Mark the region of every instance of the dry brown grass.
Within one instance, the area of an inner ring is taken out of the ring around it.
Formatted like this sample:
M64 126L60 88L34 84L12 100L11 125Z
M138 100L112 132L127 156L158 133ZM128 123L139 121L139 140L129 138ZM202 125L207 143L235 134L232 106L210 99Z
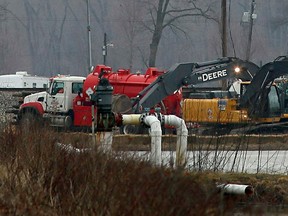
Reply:
M116 159L114 154L103 154L95 150L79 154L68 152L56 146L56 142L68 143L80 148L90 146L90 138L79 133L66 135L44 128L28 128L14 130L8 127L0 133L1 144L0 153L0 214L27 215L222 215L227 215L237 212L244 212L248 214L259 215L269 210L266 206L276 205L281 209L287 205L288 181L287 176L255 175L228 173L199 172L191 173L181 170L153 167L149 162L133 158ZM214 185L218 182L225 183L232 183L251 184L255 189L255 195L250 197L240 196L222 196Z

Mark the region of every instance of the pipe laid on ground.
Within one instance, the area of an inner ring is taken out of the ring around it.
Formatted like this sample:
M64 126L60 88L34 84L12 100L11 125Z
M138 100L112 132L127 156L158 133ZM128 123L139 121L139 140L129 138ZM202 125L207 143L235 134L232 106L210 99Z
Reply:
M177 132L176 154L176 166L179 167L185 167L186 163L187 144L188 134L188 130L187 128L184 120L174 115L165 115L164 118L165 125L173 126L176 128Z
M70 144L64 144L57 142L56 145L57 146L66 151L69 153L82 153L86 152L91 151L92 148L81 148L83 149L77 148L75 147Z
M252 186L250 185L231 184L230 184L221 184L216 187L218 188L225 194L243 195L247 195L248 196L253 194L254 192L254 190Z
M95 136L96 136L95 141L100 144L99 145L98 150L103 151L101 152L107 153L112 151L113 133L111 132L97 132ZM80 149L75 147L70 144L66 144L58 143L57 141L56 145L62 149L70 153L82 153L93 150L95 147L94 145L93 148L89 148Z

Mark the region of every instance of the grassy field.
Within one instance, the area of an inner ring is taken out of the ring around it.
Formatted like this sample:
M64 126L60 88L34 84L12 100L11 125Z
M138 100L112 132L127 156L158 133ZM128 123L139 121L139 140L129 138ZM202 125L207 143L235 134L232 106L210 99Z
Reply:
M188 172L183 169L173 169L152 166L149 162L135 158L120 157L114 153L104 154L96 149L80 153L70 152L56 146L57 142L70 144L79 148L86 148L92 144L89 136L78 134L64 135L46 128L13 128L7 127L0 130L0 155L1 159L0 168L0 215L162 215L229 215L243 212L247 215L282 214L286 212L288 204L288 177L279 175L232 173L223 173L207 171L197 172ZM222 194L215 185L219 183L235 183L252 185L255 193L251 196Z

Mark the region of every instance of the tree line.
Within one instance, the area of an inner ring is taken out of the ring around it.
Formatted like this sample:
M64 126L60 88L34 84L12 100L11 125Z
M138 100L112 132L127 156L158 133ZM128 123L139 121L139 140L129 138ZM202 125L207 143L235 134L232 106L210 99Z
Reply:
M138 71L145 72L147 67L152 66L167 69L175 63L180 62L195 62L211 60L222 56L221 13L221 1L213 0L192 1L180 0L96 0L90 1L89 8L91 17L90 22L92 65L103 64L103 46L109 44L106 48L106 64L117 70L117 68L129 68L134 72ZM0 74L13 73L20 70L25 70L32 74L50 76L58 73L84 75L88 73L88 47L87 0L78 1L74 0L18 0L12 1L0 0ZM288 7L288 2L284 0L255 0L256 6L254 11L257 16L253 22L253 31L250 55L251 61L260 64L270 61L278 56L287 54L287 30L288 16L285 11ZM245 58L248 44L249 24L243 18L244 12L250 11L252 1L243 0L227 1L227 34L227 55ZM107 36L105 43L104 39L105 33Z

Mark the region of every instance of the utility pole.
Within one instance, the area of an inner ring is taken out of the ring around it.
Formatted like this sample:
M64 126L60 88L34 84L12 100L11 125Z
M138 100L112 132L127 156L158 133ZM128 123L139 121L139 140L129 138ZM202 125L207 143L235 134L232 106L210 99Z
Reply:
M256 5L255 0L252 0L251 5L251 7L249 17L249 31L247 47L246 54L246 60L249 60L250 59L251 47L252 40L253 24L253 19L257 18L256 17L255 13L254 15L255 5Z
M87 28L88 44L88 75L91 71L92 67L92 59L91 42L91 34L90 17L90 0L87 0Z
M114 47L114 44L111 42L107 43L107 35L108 34L104 33L104 40L102 50L103 60L103 64L106 65L106 61L107 55L108 47Z
M222 0L221 3L221 30L222 48L222 57L226 57L227 55L227 11L226 0ZM222 90L226 90L227 88L227 80L223 80L222 83Z
M226 57L227 55L227 11L226 0L222 0L221 5L221 31L222 47L222 57Z
M107 51L107 35L108 34L104 33L104 41L102 49L103 59L103 64L106 65L106 61Z

